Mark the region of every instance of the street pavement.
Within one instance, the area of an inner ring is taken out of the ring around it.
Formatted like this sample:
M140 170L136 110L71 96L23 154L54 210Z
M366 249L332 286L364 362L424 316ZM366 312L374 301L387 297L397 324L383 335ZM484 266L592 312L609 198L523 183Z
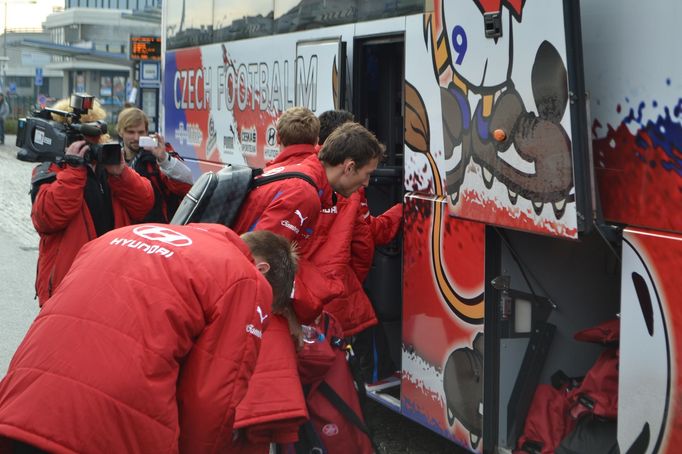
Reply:
M12 356L38 312L38 302L34 299L35 293L34 284L37 259L38 236L33 227L30 218L31 202L28 192L30 185L31 172L35 164L22 162L16 159L15 136L6 135L5 145L0 145L0 377L5 374Z

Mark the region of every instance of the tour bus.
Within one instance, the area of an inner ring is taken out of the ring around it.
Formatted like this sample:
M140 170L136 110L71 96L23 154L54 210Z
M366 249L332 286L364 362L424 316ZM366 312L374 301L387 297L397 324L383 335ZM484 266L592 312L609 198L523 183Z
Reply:
M678 359L682 354L682 312L675 309L682 300L682 285L675 276L682 261L682 65L674 30L682 20L682 5L672 0L590 0L250 0L168 0L163 2L163 44L162 131L197 176L230 163L262 167L279 152L275 127L280 113L291 106L305 106L318 114L330 109L348 109L386 145L387 155L372 178L367 194L374 215L401 200L405 206L401 237L388 246L378 248L366 286L381 323L377 330L386 342L385 354L399 374L379 374L367 388L372 398L473 452L509 452L516 448L536 389L560 370L568 377L583 377L606 347L573 339L575 332L617 319L619 327L617 443L623 453L675 452L682 441Z

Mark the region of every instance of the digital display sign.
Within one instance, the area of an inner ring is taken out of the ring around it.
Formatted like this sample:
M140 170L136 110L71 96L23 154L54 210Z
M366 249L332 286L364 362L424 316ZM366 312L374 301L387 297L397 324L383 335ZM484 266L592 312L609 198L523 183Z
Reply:
M130 43L130 58L136 60L160 60L161 56L161 38L154 36L132 36Z

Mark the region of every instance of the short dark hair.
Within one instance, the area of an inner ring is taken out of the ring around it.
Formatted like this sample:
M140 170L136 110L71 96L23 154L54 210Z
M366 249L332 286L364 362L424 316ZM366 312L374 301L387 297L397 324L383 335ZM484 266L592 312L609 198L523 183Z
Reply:
M319 115L320 130L318 143L321 145L325 142L329 135L338 127L344 123L354 121L354 117L352 113L348 111L339 109L340 110L328 110Z
M264 276L272 286L273 296L273 313L283 313L291 304L291 298L298 261L295 245L289 242L286 238L266 230L259 230L246 233L240 236L250 249L252 255L263 259L271 266Z
M377 139L374 134L359 124L354 122L346 122L334 130L325 141L318 155L320 160L328 165L335 166L342 163L347 159L352 159L356 164L359 169L374 159L380 159L384 157L385 148Z

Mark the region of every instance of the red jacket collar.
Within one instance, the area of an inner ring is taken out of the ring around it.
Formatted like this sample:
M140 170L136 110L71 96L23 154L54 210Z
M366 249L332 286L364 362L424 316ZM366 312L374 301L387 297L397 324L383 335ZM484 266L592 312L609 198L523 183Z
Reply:
M267 166L280 165L286 165L304 160L309 156L317 153L316 146L308 144L296 144L283 148L277 156L271 161L267 163Z
M333 198L334 192L330 185L323 165L316 154L305 159L301 164L309 169L310 175L316 183L321 203L323 209L329 208L335 205L334 196ZM286 169L290 171L295 169Z

